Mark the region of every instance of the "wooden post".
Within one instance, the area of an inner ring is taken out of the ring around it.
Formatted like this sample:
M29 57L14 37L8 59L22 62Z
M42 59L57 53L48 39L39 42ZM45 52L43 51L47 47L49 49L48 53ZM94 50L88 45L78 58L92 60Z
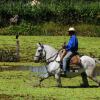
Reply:
M19 49L20 49L19 41L18 37L19 39L19 33L17 33L16 36L16 57L18 62L20 59Z

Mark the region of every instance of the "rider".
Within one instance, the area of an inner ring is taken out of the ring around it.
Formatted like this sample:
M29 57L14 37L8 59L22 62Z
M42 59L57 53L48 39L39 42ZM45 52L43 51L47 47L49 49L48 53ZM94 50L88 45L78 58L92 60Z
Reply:
M68 31L68 33L70 37L68 44L64 46L65 48L64 47L66 54L64 57L62 63L63 61L63 68L64 74L65 76L68 71L68 67L69 63L68 65L70 57L75 53L78 51L78 40L76 36L76 32L74 28L75 27L70 27Z

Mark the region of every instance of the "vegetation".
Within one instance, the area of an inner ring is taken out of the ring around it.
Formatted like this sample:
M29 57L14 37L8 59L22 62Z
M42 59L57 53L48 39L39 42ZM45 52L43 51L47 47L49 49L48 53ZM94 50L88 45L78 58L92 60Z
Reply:
M0 25L1 29L0 30L0 34L5 35L12 35L17 33L15 32L19 32L23 35L56 35L56 32L58 32L62 35L63 33L64 35L65 30L63 31L64 27L63 30L62 27L76 26L76 29L78 25L80 27L79 31L80 31L83 33L87 33L85 35L92 36L100 36L100 30L99 26L100 22L100 2L97 0L91 0L93 1L85 0L79 0L81 1L75 0L37 0L41 3L33 6L31 6L30 0L14 0L16 1L10 0L1 0L0 3ZM9 23L9 19L15 15L18 14L19 16L19 24L14 26L11 26ZM57 26L56 30L53 27L51 31L50 29L53 24L56 28ZM62 30L59 31L59 28L62 29ZM45 26L48 26L48 28L46 27L45 29ZM82 32L81 30L83 28ZM84 30L85 27L86 30ZM82 34L79 35L84 35ZM89 26L89 30L88 28Z
M68 30L68 28L71 26L67 25L59 24L52 22L47 22L36 25L34 25L34 26L29 23L24 22L19 25L6 27L4 28L0 28L0 35L16 35L16 33L20 33L20 35L28 35L43 36L64 36ZM91 24L92 25L88 24L76 24L78 25L74 24L76 25L71 25L75 27L78 33L78 35L83 36L85 36L94 37L92 36L96 37L98 36L99 38L100 34L99 35L100 31L99 25L95 25Z
M50 0L47 1L45 0L40 1L40 4L39 4L35 6L30 6L32 5L28 2L29 3L25 3L22 1L13 1L9 0L9 1L4 3L4 2L0 4L1 9L0 11L1 19L5 19L3 21L7 21L7 18L11 17L12 15L17 14L21 16L21 19L24 19L29 21L29 20L34 23L38 23L46 21L50 21L50 20L58 23L59 22L63 23L64 24L71 24L79 22L79 23L82 22L97 23L99 24L100 22L98 22L98 16L100 12L98 11L100 11L100 7L99 6L100 2L98 2L98 0L94 2L89 2L82 0L80 2L76 0L69 1L63 0L62 1ZM4 22L2 23L6 24Z

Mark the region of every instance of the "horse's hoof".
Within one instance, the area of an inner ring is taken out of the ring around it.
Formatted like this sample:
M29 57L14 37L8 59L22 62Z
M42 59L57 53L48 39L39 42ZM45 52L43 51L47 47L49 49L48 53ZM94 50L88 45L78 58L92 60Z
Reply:
M98 86L100 87L100 82Z
M62 88L62 86L59 86L57 87Z
M57 85L57 87L61 88L63 86L61 85Z
M87 84L80 84L81 87L86 88L90 86Z

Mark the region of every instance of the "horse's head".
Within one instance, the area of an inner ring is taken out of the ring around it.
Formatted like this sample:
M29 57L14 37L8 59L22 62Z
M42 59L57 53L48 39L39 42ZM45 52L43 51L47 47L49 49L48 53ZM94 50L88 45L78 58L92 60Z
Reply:
M39 62L41 60L45 59L46 55L46 52L43 45L40 43L37 44L37 48L34 58L34 62Z

